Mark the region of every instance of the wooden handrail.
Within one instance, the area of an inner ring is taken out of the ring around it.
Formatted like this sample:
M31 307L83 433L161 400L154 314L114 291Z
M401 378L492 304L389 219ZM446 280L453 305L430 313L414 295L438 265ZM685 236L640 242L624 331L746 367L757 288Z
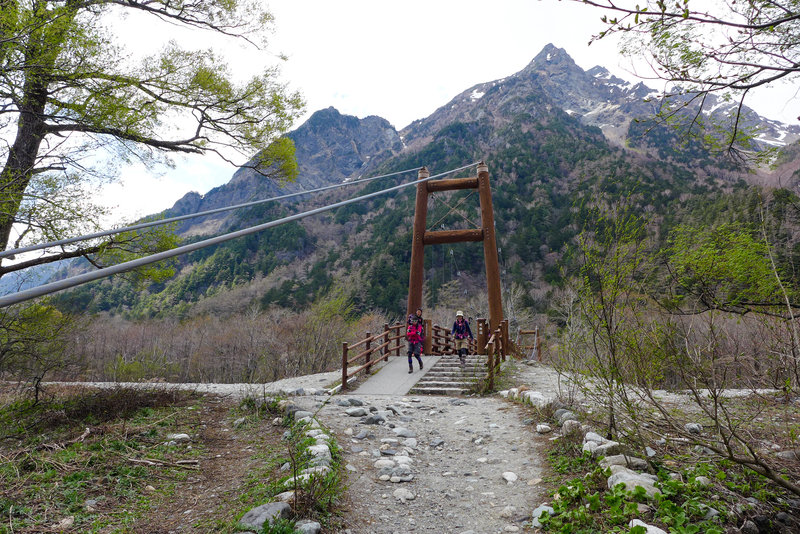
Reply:
M377 334L373 335L368 332L365 337L351 345L346 342L343 343L342 352L342 389L347 389L347 384L350 378L365 369L369 372L372 365L382 360L387 361L392 349L399 356L401 345L400 340L405 337L402 330L405 326L402 322L391 326L384 324L383 330ZM354 356L350 356L351 350L363 346L365 346L364 350ZM364 359L365 363L353 369L349 369L351 364ZM372 355L383 352L377 360L372 360ZM382 342L379 346L371 346L372 342ZM395 330L399 333L393 336L388 335Z
M359 372L374 364L376 362L368 362L353 370L350 376L354 376L355 375Z
M354 349L359 347L364 344L369 342L374 341L384 336L384 332L383 331L379 333L368 337L362 338L362 339L352 344L349 344L349 349ZM401 323L399 323L390 327L389 326L389 330L400 330L405 326ZM405 337L404 335L400 334L394 339Z
M380 337L384 334L382 333L379 335L373 336L369 338L364 338L357 342L350 345L349 346L350 349L354 349L359 347L367 342L372 340L376 337Z
M372 350L375 352L380 351L389 346L390 342L391 341L385 341L384 343L380 345L373 348Z
M394 341L405 338L405 335L400 334L400 335L394 336L390 336L386 339L389 341Z

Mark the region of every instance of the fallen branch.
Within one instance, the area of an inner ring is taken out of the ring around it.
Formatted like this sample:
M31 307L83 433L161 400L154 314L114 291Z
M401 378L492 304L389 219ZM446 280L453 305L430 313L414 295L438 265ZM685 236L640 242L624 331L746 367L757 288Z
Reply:
M139 459L127 457L126 459L130 462L152 466L161 467L176 467L194 470L199 470L199 460L180 460L173 462L168 462L151 458Z
M68 446L75 443L79 442L83 442L85 439L91 432L90 428L87 427L82 434L78 437L68 441L61 443L42 444L37 447L37 450L45 449L52 450L63 450Z

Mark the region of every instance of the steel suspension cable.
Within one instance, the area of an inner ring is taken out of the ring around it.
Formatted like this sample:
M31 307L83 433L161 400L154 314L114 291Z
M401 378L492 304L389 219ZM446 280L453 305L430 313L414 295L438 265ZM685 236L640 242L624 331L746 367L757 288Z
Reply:
M0 308L5 307L103 278L131 270L160 261L191 252L287 223L391 192L422 183L478 165L480 161L424 178L325 206L233 232L126 262L68 278L5 296L0 297Z
M18 254L52 247L65 245L129 231L167 224L174 222L257 205L273 201L281 200L306 194L314 193L398 175L421 169L420 167L372 177L364 178L309 190L292 193L255 201L189 214L122 227L50 242L0 251L0 258L10 257Z
M452 213L458 211L458 215L462 217L467 222L475 228L479 228L479 226L477 225L459 211L458 210L459 206L472 196L476 192L473 189L468 195L463 198L454 206L452 206L448 203L442 199L436 199L434 195L430 195L435 199L442 203L446 206L451 208L448 212L433 224L430 226L433 228L446 218Z

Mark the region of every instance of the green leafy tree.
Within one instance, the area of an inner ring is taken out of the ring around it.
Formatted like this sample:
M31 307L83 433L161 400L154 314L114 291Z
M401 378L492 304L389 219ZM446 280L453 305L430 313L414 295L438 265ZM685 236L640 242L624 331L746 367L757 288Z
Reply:
M800 0L755 0L712 2L696 0L649 0L642 2L619 0L575 0L605 10L602 20L606 28L591 39L598 40L613 34L621 34L626 38L621 52L638 61L644 58L649 70L641 76L660 79L670 84L661 118L669 121L675 120L711 144L742 157L746 157L752 148L751 140L756 131L748 124L744 102L753 89L795 80L799 72L800 52L797 42L800 37ZM729 123L713 125L707 122L702 111L709 95L717 95L724 100L738 103L737 111ZM689 115L680 113L693 103L700 103Z
M778 357L762 356L760 365L773 369L787 393L795 391L800 380L800 336L796 324L798 301L798 285L786 270L778 265L773 248L767 237L739 224L727 224L711 229L680 227L672 235L670 245L664 252L669 274L662 304L675 315L703 315L708 318L719 314L752 315L764 325L764 331L771 334L762 339L772 345L766 353Z
M774 409L773 417L791 417L792 403L774 404L767 396L752 395L742 411L742 401L726 394L731 388L762 388L776 376L790 398L797 379L797 333L794 315L795 283L779 266L779 260L762 228L728 224L709 229L678 227L670 237L658 263L645 249L644 228L639 218L616 215L596 218L597 224L580 236L580 269L562 333L560 368L570 372L586 396L607 410L609 428L640 447L655 437L647 427L664 429L755 472L796 495L800 490L792 475L785 477L783 465L764 451L758 437L750 432L749 423ZM776 441L793 443L795 430L790 425L776 431ZM700 421L711 432L691 433L685 423ZM662 396L663 389L672 389L682 398L677 403Z
M630 349L638 344L634 341L647 309L644 283L652 269L646 233L646 221L633 213L628 206L621 203L608 209L592 209L595 216L578 237L579 272L574 281L574 296L564 335L563 354L558 367L574 375L583 392L607 410L607 434L610 439L618 430L618 410L631 413L632 403L626 384L636 381L634 370L642 369L640 352Z
M111 0L0 0L0 131L4 141L0 146L0 250L37 239L58 239L92 225L98 214L85 193L87 180L113 176L113 169L101 162L168 162L170 153L204 154L212 152L233 163L252 166L271 176L292 180L296 173L292 141L276 138L288 129L303 107L302 99L277 81L278 71L273 66L243 83L235 83L224 59L212 50L188 50L171 41L158 53L137 63L113 35L108 23L135 12L152 17L153 22L245 40L255 46L263 46L264 30L273 19L255 0L232 0L221 2L169 2L165 0L136 0L121 2ZM60 258L100 251L114 245L114 241L53 254ZM16 269L4 266L0 275Z
M72 316L63 314L51 306L38 304L34 304L21 309L0 310L0 377L10 376L21 380L28 381L32 384L36 402L38 402L41 389L41 382L47 374L71 369L79 370L82 363L69 354L68 336L73 335L82 327Z

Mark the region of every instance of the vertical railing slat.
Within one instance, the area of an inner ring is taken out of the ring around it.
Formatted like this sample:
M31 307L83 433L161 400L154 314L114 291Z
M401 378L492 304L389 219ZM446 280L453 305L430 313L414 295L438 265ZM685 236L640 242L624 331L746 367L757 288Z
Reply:
M366 331L365 338L365 348L366 352L365 359L367 364L371 361L371 357L372 351L370 350L371 346L371 333ZM369 375L371 371L371 365L367 365L365 370L366 374Z
M343 341L342 356L342 383L341 387L342 391L347 389L347 377L348 355L348 343Z
M488 369L488 385L489 391L493 391L494 387L494 370L495 365L494 363L495 353L495 342L493 341L488 343L487 348L487 353L488 357L487 361Z
M383 360L387 362L390 353L389 338L390 329L388 323L384 323L383 331L384 331L383 343L384 347L383 352Z

